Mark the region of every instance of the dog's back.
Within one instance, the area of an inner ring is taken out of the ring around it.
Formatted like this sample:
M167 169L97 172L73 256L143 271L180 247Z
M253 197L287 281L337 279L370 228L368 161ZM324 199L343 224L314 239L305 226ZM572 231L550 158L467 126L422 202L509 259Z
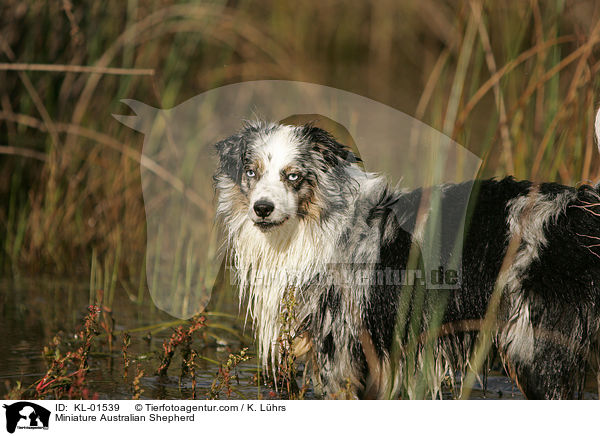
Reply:
M261 355L265 364L269 355L275 364L282 296L291 287L297 294L298 324L291 329L311 347L315 387L325 395L334 396L349 385L357 396L379 397L399 394L401 382L419 371L427 374L434 397L445 375L465 374L483 319L493 314L491 335L507 369L528 398L570 398L581 390L588 363L597 371L600 289L600 195L597 187L583 186L577 189L555 184L538 185L512 179L478 181L406 192L391 190L382 177L359 170L353 155L326 132L310 127L294 128L258 123L216 145L222 162L216 177L220 211L227 227L242 292L248 292L259 335ZM263 271L279 273L274 279Z
M393 350L394 340L410 342L411 335L426 334L428 328L439 328L441 335L435 347L439 380L449 371L465 373L476 335L489 309L490 298L497 285L503 286L495 332L495 342L506 367L528 398L569 398L582 389L587 363L595 365L600 317L598 310L600 302L600 198L597 188L586 186L576 189L556 184L536 185L508 178L443 187L439 209L441 214L452 215L456 197L471 189L471 201L468 211L458 277L458 286L441 289L405 285L374 284L365 295L362 318L378 359L388 359ZM398 223L398 211L416 210L424 193L418 189L412 193L388 196L375 209L373 224L381 229L380 271L409 271L411 252L419 242L406 229L406 223ZM512 258L503 266L511 240L516 246ZM452 247L452 238L440 244L442 255L446 246ZM434 320L441 307L444 314L440 322ZM369 365L365 360L362 365L368 380ZM445 235L453 234L452 229L446 228ZM398 339L399 330L404 336Z

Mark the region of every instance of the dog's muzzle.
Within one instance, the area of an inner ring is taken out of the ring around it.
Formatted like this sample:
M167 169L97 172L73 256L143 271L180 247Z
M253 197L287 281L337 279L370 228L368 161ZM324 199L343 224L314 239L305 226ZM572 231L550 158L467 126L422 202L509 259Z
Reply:
M274 209L274 204L271 202L267 200L259 200L254 204L253 209L257 216L264 219L270 215Z
M287 220L287 217L276 221L272 219L276 217L271 216L276 206L270 200L262 199L255 202L253 206L253 210L259 220L254 220L254 224L262 230L266 231L282 224Z

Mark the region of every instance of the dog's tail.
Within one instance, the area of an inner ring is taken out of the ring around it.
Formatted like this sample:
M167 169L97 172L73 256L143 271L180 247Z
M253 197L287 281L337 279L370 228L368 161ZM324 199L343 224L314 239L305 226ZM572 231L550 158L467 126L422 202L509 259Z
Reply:
M596 114L595 123L595 131L598 149L600 152L600 108L598 108L598 110ZM596 185L596 189L600 194L600 181L598 181Z
M597 142L597 145L600 152L600 108L599 108L596 115L595 122L595 130Z

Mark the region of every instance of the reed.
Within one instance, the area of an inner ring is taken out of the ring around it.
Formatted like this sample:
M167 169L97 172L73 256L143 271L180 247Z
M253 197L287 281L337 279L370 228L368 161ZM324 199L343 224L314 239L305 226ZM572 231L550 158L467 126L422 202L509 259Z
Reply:
M0 194L0 275L11 277L43 273L89 279L89 305L98 303L98 290L103 290L103 305L112 309L118 292L125 292L132 301L155 308L146 294L148 285L157 286L158 276L146 277L146 224L139 167L148 169L174 187L185 186L182 178L141 157L142 137L115 122L110 116L123 110L118 100L130 97L164 109L220 85L260 79L298 80L330 85L378 100L418 118L444 132L484 159L480 177L505 176L574 184L599 180L600 167L592 132L600 80L600 6L594 2L539 0L506 3L484 0L399 2L391 0L357 2L351 7L333 0L303 3L300 8L290 2L215 1L208 4L196 1L110 0L89 6L60 2L5 0L0 8ZM390 396L430 397L432 385L425 369L409 368L408 376L395 384ZM182 292L189 292L195 279L190 272L196 259L182 238L172 270L187 265ZM213 312L221 312L223 301L237 298L226 280L214 292ZM420 323L408 313L399 313L400 324L416 333ZM473 373L480 371L486 342L483 335ZM415 337L395 352L414 353L419 339ZM216 335L232 327L210 322L210 333ZM212 271L199 270L198 277L212 277ZM407 331L398 331L398 337L406 338ZM432 365L427 352L424 366Z

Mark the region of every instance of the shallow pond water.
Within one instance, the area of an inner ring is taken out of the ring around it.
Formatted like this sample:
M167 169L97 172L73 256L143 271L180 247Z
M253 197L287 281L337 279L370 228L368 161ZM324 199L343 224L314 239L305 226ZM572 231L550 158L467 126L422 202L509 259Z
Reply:
M141 398L156 399L189 399L193 398L192 379L189 375L181 377L182 359L176 351L166 376L157 376L156 372L163 354L163 342L168 341L177 326L186 325L185 321L174 318L155 308L146 292L141 304L137 302L138 293L122 288L116 290L110 314L113 333L112 349L102 328L94 340L89 362L90 369L86 377L87 385L91 394L96 394L101 399L127 399L132 397L132 382L139 367L145 374L140 378ZM61 353L74 349L75 335L80 330L90 302L89 283L44 278L40 279L0 280L0 345L5 351L0 359L0 397L4 397L19 381L32 395L35 383L43 377L49 367L42 351L59 336ZM258 372L250 326L246 326L236 298L219 298L218 313L211 305L207 308L206 327L195 333L192 348L198 351L196 378L196 398L207 399L220 367L232 353L237 354L246 347L250 359L239 363L230 374L238 377L231 381L230 399L281 398L274 388L256 382ZM121 336L126 330L131 336L131 344L128 348L130 365L125 378ZM219 398L228 398L224 388L219 394ZM307 389L306 398L312 398L312 391Z
M181 377L181 358L175 357L166 376L155 376L164 342L183 321L175 319L155 308L147 295L142 303L137 303L132 291L122 288L115 292L112 311L114 338L111 351L105 332L96 337L89 362L90 370L87 376L87 385L91 393L102 399L127 399L133 396L132 383L137 370L142 369L145 373L140 378L141 398L158 399L189 399L193 397L192 380L189 375ZM19 382L33 393L34 383L42 378L48 368L43 353L44 347L49 345L57 334L63 344L68 344L74 333L80 329L90 301L89 283L46 279L0 280L0 345L4 351L0 361L0 397L4 397ZM207 327L199 331L193 344L199 355L196 372L196 398L203 399L210 397L211 386L217 377L220 363L225 363L231 353L239 353L244 347L248 347L249 361L241 362L232 373L239 379L231 382L231 399L281 398L273 387L257 383L257 362L254 354L251 328L244 326L243 316L239 316L238 302L235 297L229 295L219 299L218 311L208 306ZM492 371L488 377L486 391L478 384L473 388L472 399L523 399L522 395L510 379L498 371ZM124 363L122 349L122 334L125 330L131 333L131 342L128 351L131 361L127 377L124 377ZM586 392L585 398L598 398L593 387ZM309 387L304 398L315 398ZM221 391L218 398L227 398L225 391ZM444 398L451 398L451 392L444 392Z

